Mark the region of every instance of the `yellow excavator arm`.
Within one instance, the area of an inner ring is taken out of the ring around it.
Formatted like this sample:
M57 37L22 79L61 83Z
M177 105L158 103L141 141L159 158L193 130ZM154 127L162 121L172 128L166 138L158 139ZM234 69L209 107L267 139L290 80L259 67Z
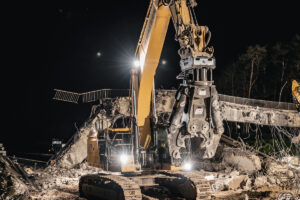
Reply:
M137 98L137 121L139 132L140 146L146 149L149 145L151 141L151 129L150 127L151 105L154 77L160 58L169 23L171 17L172 19L176 33L176 40L180 43L180 48L178 52L182 60L188 59L191 57L204 56L210 58L213 54L213 49L206 47L210 39L210 33L207 26L200 26L196 23L191 10L197 3L193 0L151 0L146 17L138 43L135 56L138 63L138 68L132 70L133 77L132 80L133 89Z

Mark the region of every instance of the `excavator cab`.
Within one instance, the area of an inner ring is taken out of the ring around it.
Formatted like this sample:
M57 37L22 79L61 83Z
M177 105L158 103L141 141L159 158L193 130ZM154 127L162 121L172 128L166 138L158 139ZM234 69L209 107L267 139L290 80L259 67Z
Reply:
M88 154L87 158L88 164L92 166L99 167L108 171L113 171L126 173L127 172L136 172L141 168L135 164L133 152L134 148L132 132L130 126L130 117L125 116L121 115L117 115L112 121L112 123L110 127L106 129L99 131L92 129L88 137Z

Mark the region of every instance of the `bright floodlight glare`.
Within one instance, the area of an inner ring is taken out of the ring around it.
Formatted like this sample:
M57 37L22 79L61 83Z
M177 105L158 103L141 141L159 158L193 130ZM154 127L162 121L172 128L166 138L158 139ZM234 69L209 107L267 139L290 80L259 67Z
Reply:
M97 52L97 56L100 57L102 55L101 52Z
M162 60L161 62L164 66L167 62L166 60Z
M126 164L128 162L129 156L125 154L121 154L120 157L120 161L122 164Z
M139 60L134 60L134 62L133 63L135 67L139 67L140 65L140 64Z
M186 162L185 164L184 162L183 169L186 171L190 171L192 168L192 164L190 162Z

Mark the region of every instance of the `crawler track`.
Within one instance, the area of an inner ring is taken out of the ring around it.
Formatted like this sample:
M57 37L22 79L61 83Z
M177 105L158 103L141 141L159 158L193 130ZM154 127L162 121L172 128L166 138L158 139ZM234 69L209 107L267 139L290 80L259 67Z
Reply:
M193 172L171 172L167 171L169 172L164 172L164 174L172 177L176 177L181 179L185 183L178 188L178 189L182 190L179 192L187 199L195 199L199 200L206 199L211 199L211 183L207 180L205 179L204 175L200 172L195 171Z
M197 194L196 200L197 199L211 199L211 191L210 182L205 179L203 175L197 172L192 172L188 173L181 172L183 173L179 173L186 178L187 178L191 181L192 181L196 188Z
M143 196L139 185L129 178L131 177L125 177L121 175L112 175L94 174L92 175L88 175L81 177L79 184L79 190L80 196L91 198L109 199L128 200L142 200ZM169 189L172 197L180 197L189 200L196 200L211 199L211 184L205 177L203 173L195 171L191 172L179 172L165 171L160 173L165 175L163 176L158 176L152 175L156 180L157 185L165 187Z
M103 199L134 200L142 200L142 194L139 186L128 178L123 176L115 175L101 175L96 174L90 175L82 176L79 183L79 188L80 196L92 198L95 197Z

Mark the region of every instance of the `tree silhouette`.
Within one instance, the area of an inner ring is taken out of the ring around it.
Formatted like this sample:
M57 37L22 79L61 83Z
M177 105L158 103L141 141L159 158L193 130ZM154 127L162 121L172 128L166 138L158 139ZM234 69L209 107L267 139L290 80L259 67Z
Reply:
M260 45L258 44L249 46L244 53L238 56L236 60L226 67L222 77L216 80L218 89L220 93L237 96L260 99L277 101L279 100L291 102L291 93L290 89L292 79L300 79L300 36L296 35L292 40L285 43L278 42L271 45Z

